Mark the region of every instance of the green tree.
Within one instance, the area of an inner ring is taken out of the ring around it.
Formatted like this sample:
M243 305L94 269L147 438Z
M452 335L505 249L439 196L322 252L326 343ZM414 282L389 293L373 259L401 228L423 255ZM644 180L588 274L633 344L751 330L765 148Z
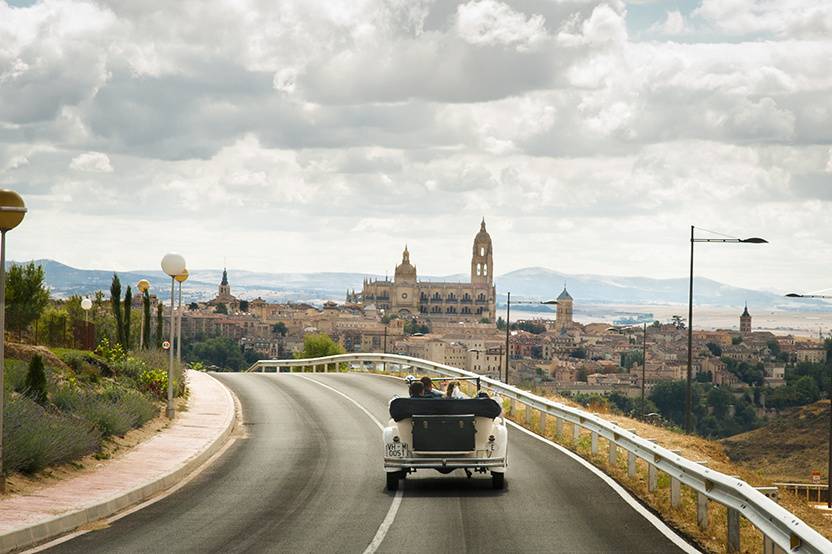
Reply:
M496 325L497 329L501 330L505 330L506 326L505 320L500 316L497 319Z
M163 340L163 306L161 302L157 302L156 325L156 340L157 348L160 348Z
M124 309L124 327L123 331L124 341L123 346L126 352L130 347L132 310L132 294L131 287L128 285L125 293L123 309Z
M325 334L309 334L304 336L303 346L303 350L295 355L298 358L315 358L346 353L342 346L334 341L331 337Z
M151 304L149 290L145 290L142 295L142 313L143 323L142 328L143 332L142 341L145 349L150 347L151 327Z
M820 397L820 389L815 380L810 376L806 375L799 378L794 385L795 389L796 397L797 402L801 405L809 404L817 401Z
M239 308L240 312L245 313L249 312L249 301L245 300L240 300L239 303Z
M723 356L722 355L722 348L717 343L711 342L707 342L706 346L714 356L719 357Z
M743 337L738 335L737 336L733 336L731 340L732 344L733 345L737 345L742 343L743 341Z
M49 294L44 282L45 278L43 268L31 262L24 265L13 264L9 270L6 285L6 322L11 330L16 330L20 339L22 339L23 332L39 317L49 302Z
M228 315L228 310L226 305L221 303L216 305L215 309L215 313L221 314Z
M30 362L28 368L25 381L25 394L40 404L45 404L47 397L47 382L43 360L40 355L35 355Z
M582 359L586 359L587 355L586 350L580 347L575 349L570 353L570 357L575 358Z
M239 346L231 339L227 337L216 337L190 344L185 353L186 359L193 361L199 361L233 371L238 371L244 367L246 362Z
M283 337L285 337L288 332L288 329L285 323L281 321L279 321L272 326L272 332L276 333Z
M41 327L41 331L40 336L44 337L47 344L53 346L65 346L67 342L67 326L69 318L65 309L54 307L47 307L38 321L37 325Z
M123 348L125 344L124 335L123 317L120 304L121 300L121 284L118 275L114 273L112 278L110 291L111 297L111 306L113 315L115 320L116 332L116 340Z

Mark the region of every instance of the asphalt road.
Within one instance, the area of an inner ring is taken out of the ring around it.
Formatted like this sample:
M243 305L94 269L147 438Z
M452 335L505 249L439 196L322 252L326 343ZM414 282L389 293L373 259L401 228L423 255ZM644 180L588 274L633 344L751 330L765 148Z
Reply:
M363 552L373 540L395 497L385 490L380 429L374 421L351 401L312 380L324 383L350 397L383 424L388 418L386 407L392 395L406 392L403 383L386 377L355 374L217 374L218 378L236 393L242 405L244 434L212 465L176 493L101 528L55 546L49 552L100 553L127 552ZM509 432L509 465L504 492L491 490L490 476L441 475L435 472L420 472L403 481L401 504L379 548L378 552L503 552L666 553L680 550L599 478L562 452L513 428Z

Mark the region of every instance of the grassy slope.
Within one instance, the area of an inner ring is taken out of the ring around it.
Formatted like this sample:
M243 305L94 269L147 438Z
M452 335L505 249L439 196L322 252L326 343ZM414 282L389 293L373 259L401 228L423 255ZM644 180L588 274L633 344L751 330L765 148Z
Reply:
M811 405L798 408L785 412L763 427L721 440L726 452L733 462L754 471L772 481L783 482L810 482L812 469L820 472L822 480L826 480L829 431L829 401L821 401Z

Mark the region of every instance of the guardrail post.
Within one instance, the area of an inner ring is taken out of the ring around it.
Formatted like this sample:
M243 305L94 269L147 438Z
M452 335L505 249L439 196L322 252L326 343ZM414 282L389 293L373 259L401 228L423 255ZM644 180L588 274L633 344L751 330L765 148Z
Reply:
M608 444L608 465L613 468L617 463L617 445L611 439Z
M681 483L675 476L671 476L670 490L671 498L671 506L674 508L678 508L681 504Z
M708 528L709 524L709 517L708 510L709 504L707 495L697 491L697 524L699 528L704 530Z
M525 423L527 428L532 429L532 409L530 405L526 404L524 405L525 419Z
M543 410L539 410L539 434L544 437L546 433L546 426L547 414Z
M572 426L572 440L576 447L579 442L581 433L581 429L579 425L577 423L573 423Z
M561 437L563 433L563 419L561 418L555 418L555 436L556 440L560 440Z
M509 402L508 415L515 415L516 411L515 399L513 398L509 398Z
M732 554L740 552L740 515L738 510L728 507L727 510L727 551Z
M635 454L631 452L628 452L628 477L632 478L636 478L637 468L636 461L637 459Z
M763 538L763 554L786 554L786 552L781 548L770 538L764 535Z
M592 430L591 435L591 454L595 456L598 452L598 436L596 432Z
M647 461L648 469L648 491L652 493L652 492L656 492L658 485L658 471L655 465Z

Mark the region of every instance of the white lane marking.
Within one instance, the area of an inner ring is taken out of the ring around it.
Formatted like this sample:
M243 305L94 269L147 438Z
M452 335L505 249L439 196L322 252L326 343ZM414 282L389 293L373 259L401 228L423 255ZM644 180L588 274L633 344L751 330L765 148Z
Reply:
M403 492L400 488L395 494L390 507L384 519L378 529L373 539L364 551L364 554L373 554L380 546L394 521L402 500ZM332 391L341 396L353 404L366 414L381 430L385 429L383 424L362 405L344 393L334 388L315 379L298 374L292 374L298 377L317 384Z
M687 542L665 523L646 508L639 502L625 489L612 478L586 460L570 450L523 427L507 419L509 425L539 440L544 443L557 449L581 464L605 482L629 505L679 548L689 554L701 554L701 552Z
M212 456L178 483L154 497L106 518L83 525L90 528L77 530L47 542L21 552L21 554L32 554L46 550L73 539L91 532L108 527L117 521L129 515L170 496L185 486L202 473L218 459L240 438L245 438L245 430L242 425L243 419L242 407L238 397L231 389L223 384L226 389L231 395L235 405L236 417L235 429L230 434L225 444Z

